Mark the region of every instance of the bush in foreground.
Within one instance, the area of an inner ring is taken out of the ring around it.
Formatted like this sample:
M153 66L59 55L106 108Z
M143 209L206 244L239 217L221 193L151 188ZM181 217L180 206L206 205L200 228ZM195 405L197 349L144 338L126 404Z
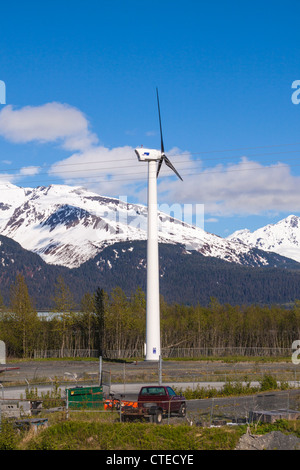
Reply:
M234 449L240 437L244 432L241 428L201 428L184 425L169 426L165 425L158 426L154 424L142 423L97 423L77 421L70 421L51 426L21 445L24 450L157 450L229 450Z

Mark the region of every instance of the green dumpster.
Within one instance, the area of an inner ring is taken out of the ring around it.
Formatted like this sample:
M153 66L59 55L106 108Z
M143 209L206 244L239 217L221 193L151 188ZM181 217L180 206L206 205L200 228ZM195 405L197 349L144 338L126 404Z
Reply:
M78 387L66 389L68 402L69 409L104 409L104 405L103 388L102 386L92 386L88 387Z

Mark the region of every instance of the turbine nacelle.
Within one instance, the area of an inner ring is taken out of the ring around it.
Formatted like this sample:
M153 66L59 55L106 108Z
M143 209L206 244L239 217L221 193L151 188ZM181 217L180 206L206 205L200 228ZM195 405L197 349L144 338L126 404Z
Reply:
M142 147L140 148L136 148L135 151L139 161L160 161L162 157L161 151L160 151L156 149L147 149Z

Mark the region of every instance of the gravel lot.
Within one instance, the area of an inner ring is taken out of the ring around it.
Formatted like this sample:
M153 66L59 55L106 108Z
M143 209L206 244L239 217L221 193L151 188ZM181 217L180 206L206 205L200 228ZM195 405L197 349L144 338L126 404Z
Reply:
M300 365L295 365L291 362L282 362L258 363L250 362L228 363L220 361L162 361L161 377L163 382L192 382L190 383L247 380L258 380L265 374L271 374L279 380L300 380ZM92 361L82 360L52 360L9 362L5 365L20 368L0 375L0 381L15 380L27 380L51 378L66 379L72 377L76 380L83 379L91 379L99 377L100 361L96 359ZM159 379L159 364L144 361L128 363L103 361L102 366L104 380L113 383L153 382Z

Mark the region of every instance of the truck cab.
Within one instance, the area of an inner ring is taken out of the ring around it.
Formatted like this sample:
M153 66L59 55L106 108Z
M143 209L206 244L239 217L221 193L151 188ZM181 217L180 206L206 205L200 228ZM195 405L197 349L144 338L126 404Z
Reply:
M143 386L140 391L138 397L138 407L152 406L155 405L156 407L161 409L164 415L171 414L175 414L184 417L186 414L186 401L184 397L176 394L172 387L168 386Z

